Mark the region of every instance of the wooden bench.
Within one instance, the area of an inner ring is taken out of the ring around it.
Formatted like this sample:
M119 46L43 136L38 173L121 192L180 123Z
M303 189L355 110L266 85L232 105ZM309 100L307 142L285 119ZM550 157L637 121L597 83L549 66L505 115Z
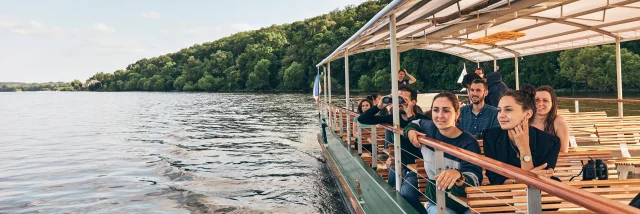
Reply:
M466 200L467 204L472 210L471 212L488 213L497 213L504 212L513 213L519 210L526 211L527 208L526 203L526 185L522 184L512 184L508 185L500 185L490 186L470 187L466 188L467 196ZM626 180L599 180L589 181L563 182L563 184L569 185L601 196L607 198L612 199L624 204L628 204L640 191L640 179L628 179ZM572 213L579 210L582 213L592 213L574 204L565 201L560 198L542 192L542 208L545 213ZM493 197L501 199L497 200Z

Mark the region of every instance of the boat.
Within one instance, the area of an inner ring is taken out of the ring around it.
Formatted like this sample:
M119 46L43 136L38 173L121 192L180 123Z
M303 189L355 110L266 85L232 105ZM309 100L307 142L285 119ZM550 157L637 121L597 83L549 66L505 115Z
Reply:
M498 68L497 59L514 59L516 90L519 86L518 63L520 57L557 51L607 44L616 44L617 99L559 98L576 102L575 112L562 112L572 119L577 134L572 134L571 151L559 157L567 164L566 174L572 175L576 163L588 157L604 157L613 169L615 180L571 181L557 182L483 156L427 138L421 138L420 142L436 149L436 168L443 169L443 153L454 156L507 177L517 180L520 184L466 188L468 197L456 199L469 207L472 213L544 213L640 213L640 209L627 205L632 198L640 192L640 179L627 179L625 174L640 166L632 154L640 149L638 142L640 118L623 116L624 104L640 100L623 100L620 43L640 39L640 0L394 0L381 10L359 30L317 65L324 78L324 96L318 103L318 120L321 128L318 140L326 160L340 187L352 213L417 213L398 193L402 176L396 172L396 190L387 184L379 169L386 167L378 162L378 129L392 131L395 137L389 152L394 158L396 167L401 165L399 116L397 99L393 99L393 124L373 126L370 131L360 127L353 129L352 122L354 115L349 88L349 56L375 50L390 50L391 80L397 79L401 52L414 49L440 52L457 56L473 62L494 61L494 72ZM346 98L342 104L331 97L331 61L344 59L345 90ZM579 111L579 101L618 102L618 115L614 117L597 113ZM436 194L438 213L445 213L445 192L438 190ZM361 142L355 147L353 141L363 142L367 137L372 145L372 151L363 151ZM392 80L392 97L398 97L398 84ZM420 174L420 163L406 167Z

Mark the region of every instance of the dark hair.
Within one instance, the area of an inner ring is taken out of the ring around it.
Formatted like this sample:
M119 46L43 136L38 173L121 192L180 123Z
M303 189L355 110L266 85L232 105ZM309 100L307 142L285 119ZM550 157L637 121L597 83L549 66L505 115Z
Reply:
M535 92L542 91L548 92L551 96L552 105L551 109L547 115L544 122L544 131L548 133L555 134L555 128L554 123L557 116L557 111L558 107L557 96L554 89L550 86L546 85L540 87L535 90L537 91ZM534 97L534 101L535 103L535 99Z
M406 72L406 68L403 68L399 70L398 73L403 72L407 73Z
M357 110L359 114L362 114L363 113L362 106L364 102L368 102L371 108L372 106L373 108L373 104L372 101L367 99L363 99L363 101L362 99L358 105L358 106Z
M482 79L478 74L474 73L467 73L463 78L462 83L461 83L464 88L467 88L467 84L468 85L472 84L473 81L477 79Z
M450 92L443 92L438 94L434 97L433 101L434 103L436 99L441 98L446 98L451 102L453 106L455 111L458 112L460 108L460 104L458 99L456 95ZM433 107L434 106L430 107L433 108Z
M484 85L486 91L487 89L488 91L488 86L484 80L482 79L476 79L472 81L472 84L480 84Z
M481 70L484 75L484 69L481 67L479 67L474 70Z
M532 116L534 116L536 112L535 101L535 94L536 88L529 84L526 84L522 86L520 90L510 90L502 94L500 100L503 98L508 96L513 97L518 104L521 105L523 110L530 110L534 111ZM533 122L533 119L528 122Z
M405 91L410 92L410 97L411 101L417 100L417 90L410 88L412 87L406 86L405 87L401 89L401 91Z
M369 96L370 97L372 98L372 100L378 99L376 98L380 97L380 93L375 93Z

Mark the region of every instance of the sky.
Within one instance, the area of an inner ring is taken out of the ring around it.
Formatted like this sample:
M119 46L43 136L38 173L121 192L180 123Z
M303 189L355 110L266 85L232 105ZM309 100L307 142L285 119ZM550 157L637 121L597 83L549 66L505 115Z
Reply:
M0 71L0 82L43 82L58 81L69 82L76 78L83 81L99 72L113 72L141 59L179 51L192 45L212 41L239 32L298 21L317 16L348 5L358 5L366 0L250 0L240 1L204 0L179 1L159 0L111 0L107 1L89 0L48 0L30 1L0 0Z

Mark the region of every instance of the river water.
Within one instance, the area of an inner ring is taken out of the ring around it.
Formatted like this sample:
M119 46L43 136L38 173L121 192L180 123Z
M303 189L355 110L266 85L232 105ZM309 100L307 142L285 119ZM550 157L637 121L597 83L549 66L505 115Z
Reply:
M135 212L194 213L343 213L346 209L326 166L317 139L318 127L316 117L317 110L309 94L162 93L139 93L27 92L21 93L0 93L0 207L0 213L131 213Z

